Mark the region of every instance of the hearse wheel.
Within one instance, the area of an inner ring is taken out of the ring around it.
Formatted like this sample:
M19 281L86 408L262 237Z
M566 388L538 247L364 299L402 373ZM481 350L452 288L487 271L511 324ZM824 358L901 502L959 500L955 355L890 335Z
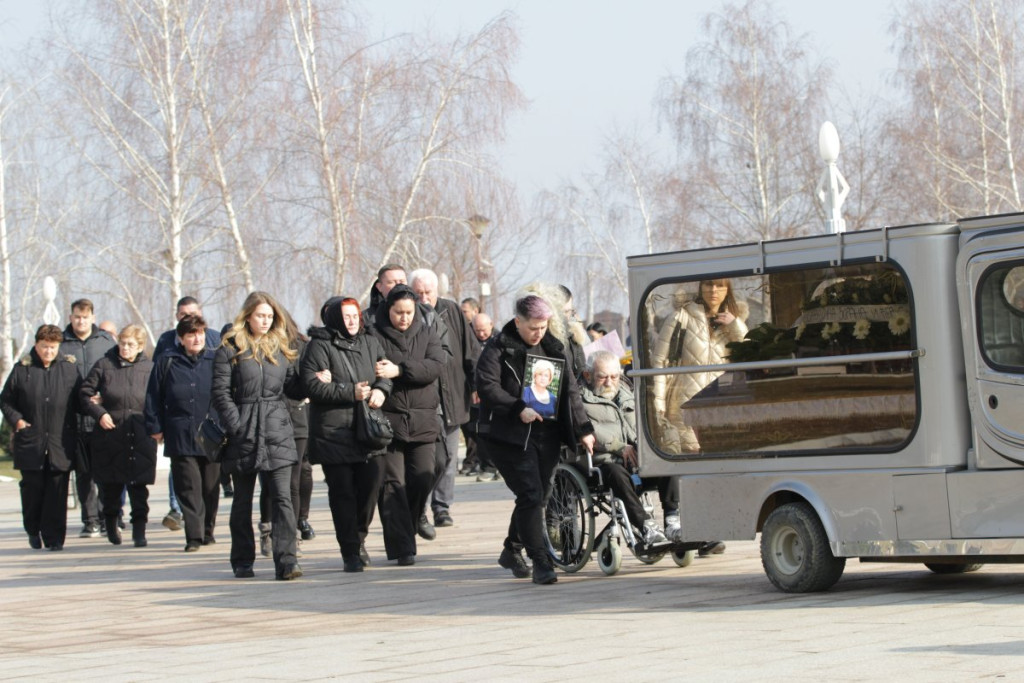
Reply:
M835 584L841 576L845 567L845 558L834 557L829 547L827 535L814 509L808 503L798 502L783 505L771 512L763 525L760 547L763 567L771 583L784 592L798 593L823 591Z

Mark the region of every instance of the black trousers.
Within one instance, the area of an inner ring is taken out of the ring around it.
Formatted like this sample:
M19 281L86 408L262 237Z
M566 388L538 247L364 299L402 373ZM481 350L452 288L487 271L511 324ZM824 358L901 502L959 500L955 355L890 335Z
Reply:
M522 546L536 565L551 566L551 561L548 552L543 520L545 506L550 495L552 476L560 456L560 442L557 436L557 425L542 429L535 422L533 432L525 448L481 437L477 447L486 452L503 478L507 486L516 496L507 536L504 543L506 548L513 549Z
M75 485L80 507L82 525L100 522L100 506L97 486L90 471L76 468L75 475ZM77 439L76 448L80 451L74 461L84 463L91 463L90 445L89 440L92 434L83 434Z
M281 570L285 564L296 564L296 523L290 494L291 466L287 466L263 473L260 486L265 486L270 502L270 517L273 529L272 535L273 557L276 569ZM229 521L231 536L230 562L233 569L242 566L251 566L255 563L256 551L252 515L255 484L260 473L233 473L235 490Z
M436 442L405 442L395 439L389 446L383 458L383 478L379 496L379 508L387 558L391 560L408 555L416 555L416 531L418 519L423 512L434 483L435 454Z
M126 489L131 508L130 522L134 525L141 524L145 525L148 521L149 507L148 503L149 493L148 486L144 484L98 483L103 516L108 524L113 517L115 525L123 507L122 494Z
M358 557L360 546L367 536L369 526L373 519L383 472L382 458L374 457L363 463L347 464L326 464L322 466L328 488L328 498L337 540L342 556L347 559Z
M44 546L63 545L65 541L67 522L67 498L70 473L51 470L48 465L42 470L21 470L20 490L22 507L23 526L29 536L41 537Z
M668 512L678 512L679 506L679 488L677 484L678 477L664 477L656 478L659 495L663 511Z
M642 530L647 514L633 484L630 474L620 462L606 462L599 465L603 480L608 485L615 496L623 501L629 520L633 527Z
M306 457L307 438L296 438L295 443L300 460L291 468L290 494L292 498L292 506L297 520L308 518L313 486L312 466ZM267 523L271 521L271 510L270 499L267 493L269 485L264 483L265 471L260 474L260 523Z
M175 491L183 516L187 542L202 542L204 538L213 538L220 495L220 465L209 461L205 456L173 456L171 460L171 473Z

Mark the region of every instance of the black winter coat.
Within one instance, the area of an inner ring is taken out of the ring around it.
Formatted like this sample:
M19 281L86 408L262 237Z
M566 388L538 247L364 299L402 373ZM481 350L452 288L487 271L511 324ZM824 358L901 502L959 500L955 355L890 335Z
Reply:
M223 471L230 473L249 473L259 471L272 471L295 464L298 460L293 429L285 394L299 399L302 395L295 366L279 351L273 364L268 359L258 363L248 352L241 356L232 342L226 341L217 352L214 365L212 401L228 438L228 445L221 464Z
M45 369L34 348L12 370L0 395L0 411L13 429L19 419L23 419L31 425L16 432L12 438L12 452L15 470L43 470L46 463L52 471L66 472L72 468L77 446L77 395L81 380L74 358L60 355Z
M300 382L309 399L309 432L308 453L310 462L316 464L348 464L366 461L370 453L366 447L356 442L353 429L354 409L354 385L359 382L368 382L372 388L380 389L386 396L392 391L392 381L375 377L375 362L386 354L379 340L362 332L349 339L337 331L324 327L309 329L310 340L300 362ZM331 372L332 380L329 384L322 382L314 375L325 368Z
M446 365L439 379L443 416L445 425L449 430L464 424L471 418L469 413L473 388L471 384L480 350L479 344L459 305L454 300L439 298L435 310L444 322L448 330L448 340L452 357Z
M480 436L526 448L533 424L523 423L519 415L526 406L522 399L524 374L528 349L516 330L514 320L506 324L501 331L490 338L482 352L476 368L476 387L480 400L477 429ZM570 375L571 361L563 344L548 331L540 341L538 352L547 357L565 359L566 369L558 396L558 422L561 439L567 447L574 449L581 437L594 432L594 428L587 417L580 397L578 385Z
M162 433L164 442L164 455L168 457L206 457L196 440L197 430L204 419L213 409L211 403L213 368L215 352L207 347L195 360L186 355L181 347L177 346L164 353L154 363L147 388L145 410L146 429L148 434Z
M132 363L121 358L118 347L113 347L89 372L79 391L80 410L96 420L97 425L90 440L91 472L98 483L152 484L155 480L157 445L146 429L144 415L147 387L154 363L141 352ZM97 424L104 414L109 414L115 425L110 431ZM102 404L95 404L89 399L98 394L102 397Z
M401 368L399 376L392 380L393 389L382 409L392 424L396 440L407 442L432 442L437 440L441 431L441 421L439 413L438 379L448 358L437 335L424 325L418 310L410 328L402 332L392 326L387 316L377 318L377 323L370 331L382 344L386 357Z
M309 404L307 400L308 397L303 390L303 395L301 399L296 399L286 395L286 400L289 410L289 415L292 421L294 440L308 439L309 431L308 427L309 423ZM300 337L297 341L297 349L299 354L299 358L301 358L308 343L305 339ZM298 369L298 359L296 362L296 373ZM301 382L297 385L301 388Z
M85 340L80 340L75 334L72 327L68 324L63 333L63 339L59 348L59 356L71 355L75 357L77 370L83 380L95 364L112 348L116 348L116 340L107 332L94 325L90 334ZM89 433L96 428L95 421L91 415L77 413L79 432L83 434Z

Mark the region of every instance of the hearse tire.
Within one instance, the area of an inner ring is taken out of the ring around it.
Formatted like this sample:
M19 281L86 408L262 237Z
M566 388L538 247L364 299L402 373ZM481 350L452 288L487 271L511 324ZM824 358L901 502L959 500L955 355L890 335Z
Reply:
M808 503L798 502L783 505L771 512L763 525L760 547L762 562L766 575L773 585L784 592L795 593L817 592L827 590L839 580L845 567L845 558L837 558L832 554L826 533L814 509Z

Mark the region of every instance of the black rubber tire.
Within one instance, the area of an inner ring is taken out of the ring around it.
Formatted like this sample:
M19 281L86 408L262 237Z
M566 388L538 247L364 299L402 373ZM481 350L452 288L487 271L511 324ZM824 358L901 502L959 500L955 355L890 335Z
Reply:
M955 564L937 563L923 563L927 568L935 574L946 575L967 573L976 571L982 568L985 564L981 563L959 563Z
M586 481L582 474L572 466L561 463L556 466L553 476L551 493L545 511L545 531L552 560L555 566L569 573L578 571L586 565L594 549L595 543L594 527L596 514Z
M814 509L806 502L784 504L770 513L763 526L760 546L763 568L770 582L783 592L796 593L825 591L837 582L845 567L845 558L837 558L832 554L826 533Z

